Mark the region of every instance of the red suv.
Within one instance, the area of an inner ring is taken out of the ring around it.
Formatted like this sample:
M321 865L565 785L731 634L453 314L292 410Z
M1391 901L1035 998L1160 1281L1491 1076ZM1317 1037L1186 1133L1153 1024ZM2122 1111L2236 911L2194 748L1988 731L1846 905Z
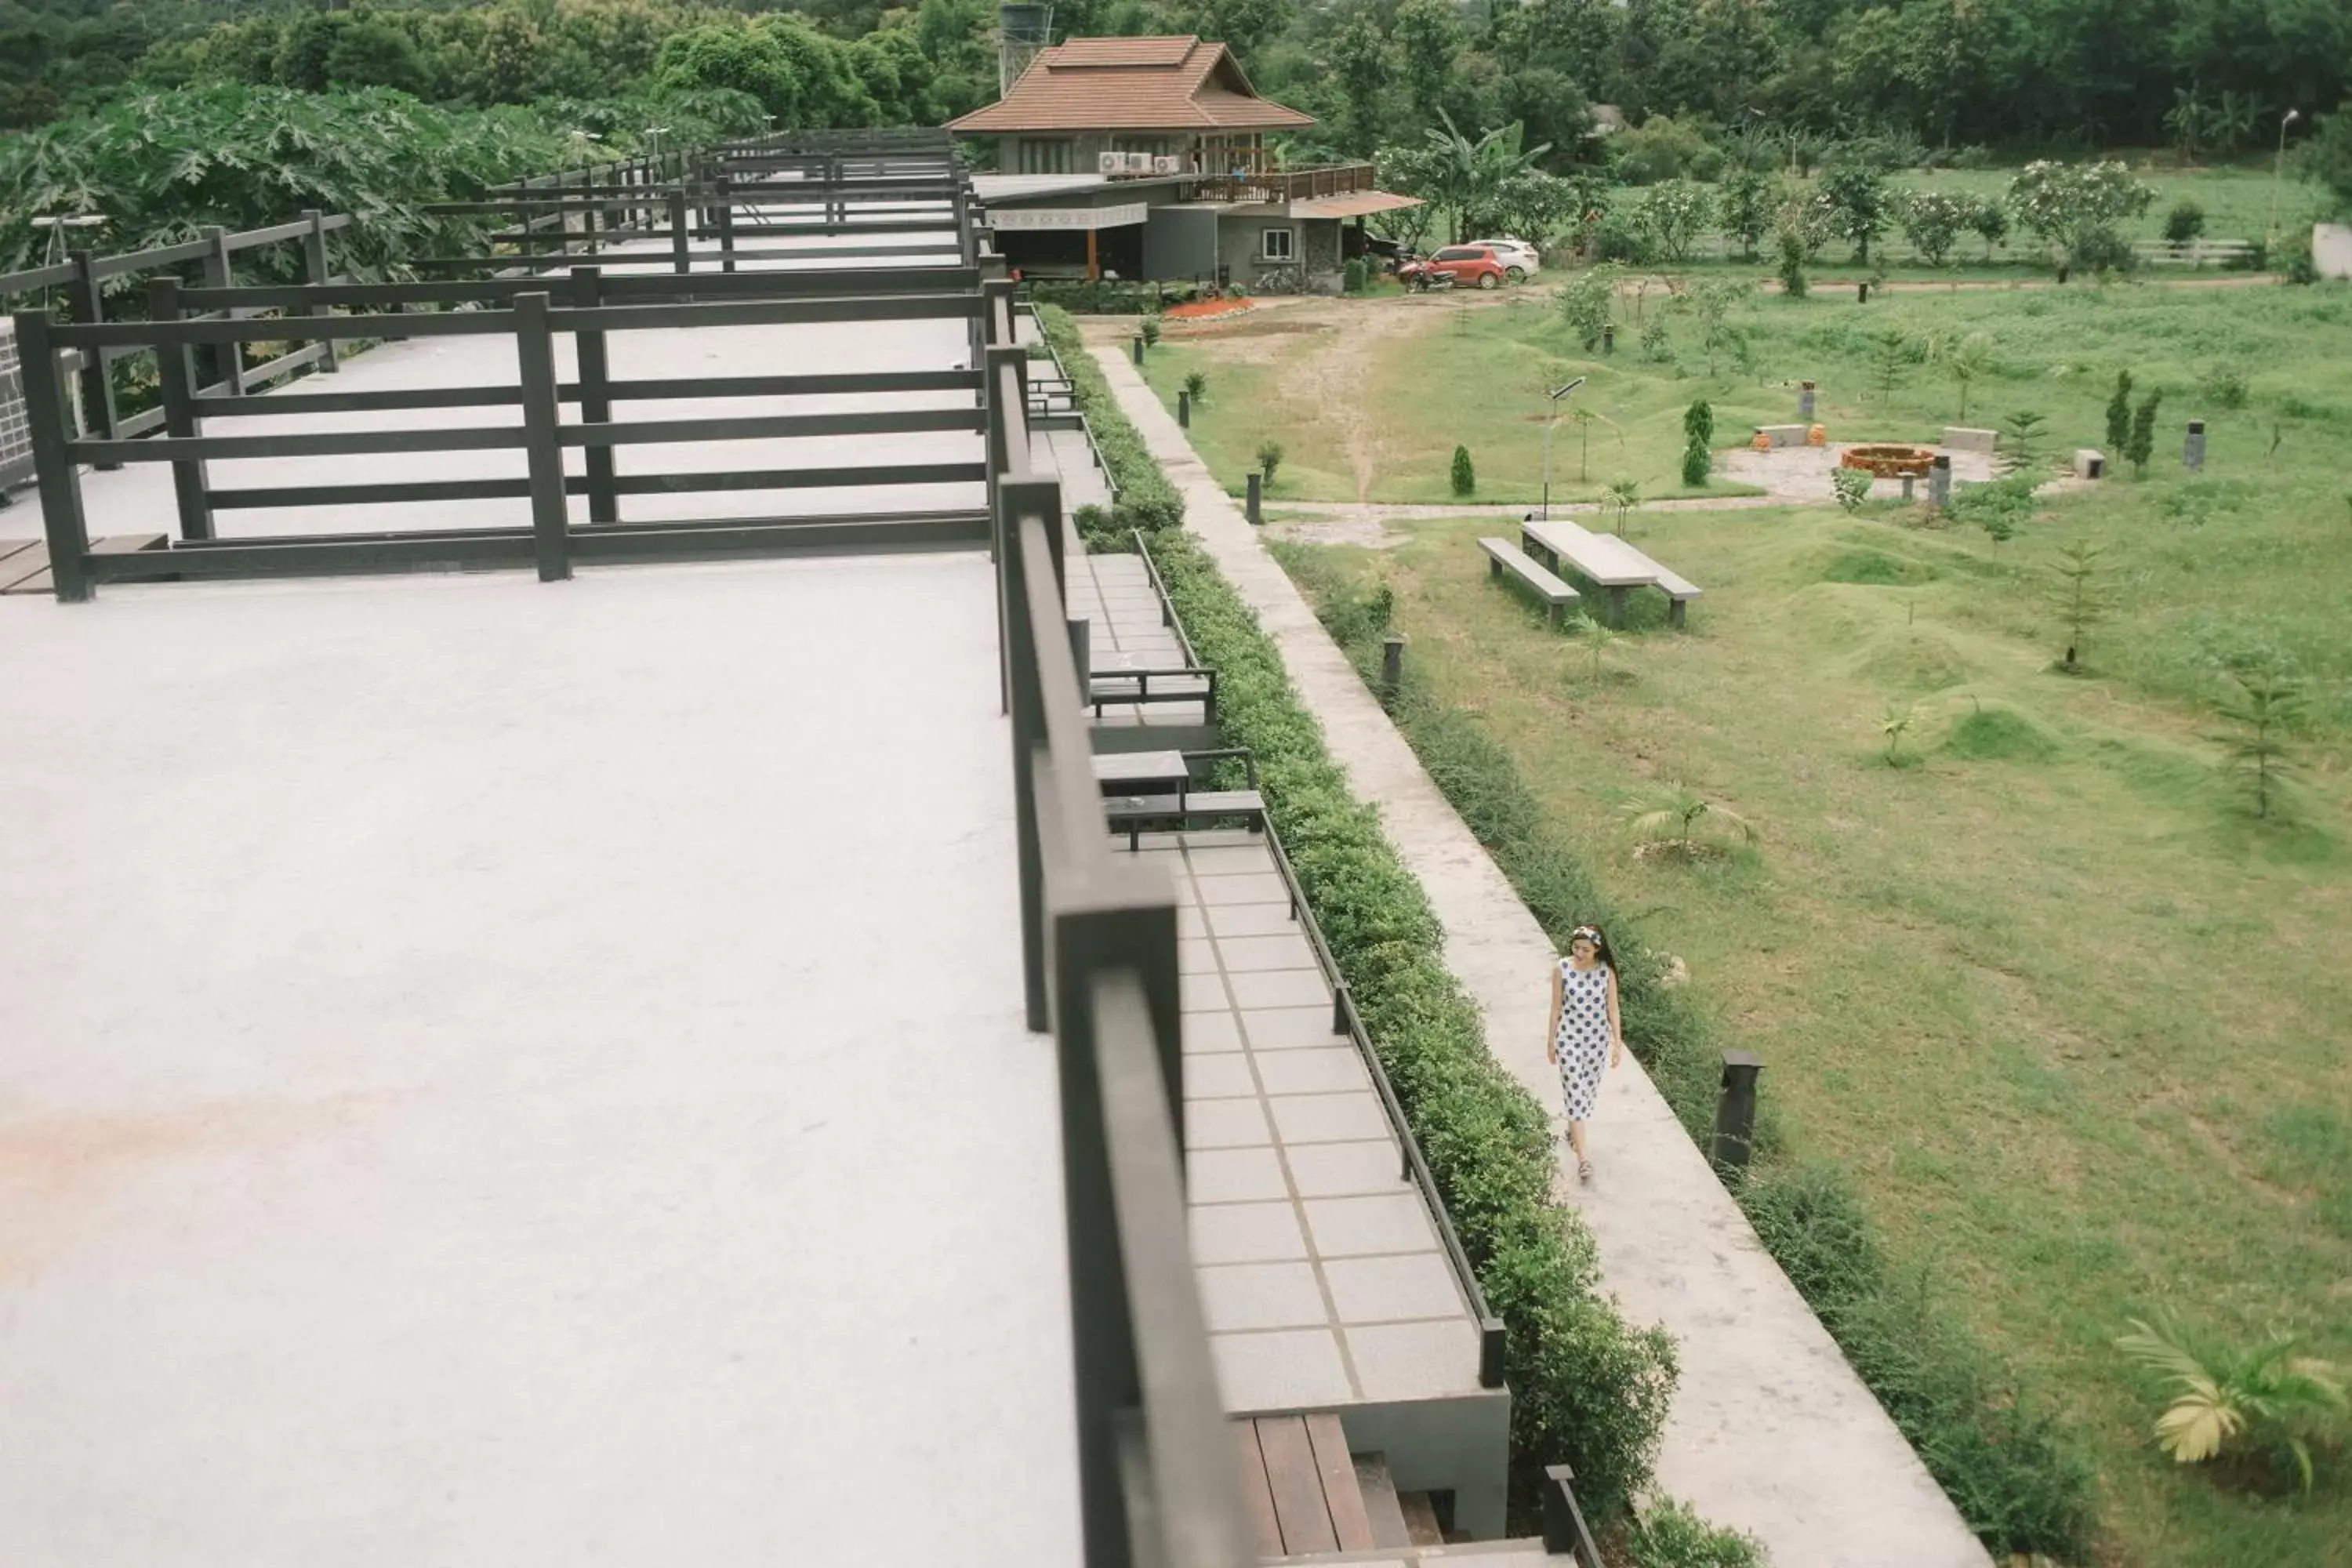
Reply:
M1499 287L1507 279L1507 268L1492 248L1485 246L1450 246L1439 249L1427 258L1400 268L1400 277L1412 288L1474 286L1488 289ZM1441 274L1447 281L1439 281Z

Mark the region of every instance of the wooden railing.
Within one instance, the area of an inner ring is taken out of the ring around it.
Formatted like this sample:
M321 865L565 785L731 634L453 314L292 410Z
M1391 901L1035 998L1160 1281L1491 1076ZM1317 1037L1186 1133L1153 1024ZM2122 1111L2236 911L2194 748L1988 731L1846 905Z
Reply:
M1374 167L1367 163L1314 169L1281 172L1271 171L1197 176L1183 186L1184 199L1213 202L1281 204L1344 195L1374 189Z

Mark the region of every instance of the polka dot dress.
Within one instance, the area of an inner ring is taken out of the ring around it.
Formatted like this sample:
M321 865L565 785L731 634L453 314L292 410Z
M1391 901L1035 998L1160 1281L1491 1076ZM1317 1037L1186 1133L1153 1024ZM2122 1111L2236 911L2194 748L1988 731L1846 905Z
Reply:
M1557 1039L1559 1069L1567 1119L1575 1122L1589 1120L1592 1116L1608 1057L1610 1036L1607 994L1609 970L1604 964L1580 971L1568 959L1559 960L1563 998Z

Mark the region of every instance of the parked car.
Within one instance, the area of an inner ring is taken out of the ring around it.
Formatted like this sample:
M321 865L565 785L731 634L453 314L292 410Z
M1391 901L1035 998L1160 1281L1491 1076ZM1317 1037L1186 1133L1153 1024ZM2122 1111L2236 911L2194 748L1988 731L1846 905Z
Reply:
M1508 282L1521 282L1540 271L1539 256L1535 247L1524 241L1506 237L1498 238L1473 240L1465 243L1472 246L1482 246L1493 251L1505 267Z
M1508 269L1494 250L1485 246L1444 246L1425 259L1410 262L1400 268L1398 277L1411 287L1422 289L1433 287L1473 287L1490 289L1500 286L1508 278Z

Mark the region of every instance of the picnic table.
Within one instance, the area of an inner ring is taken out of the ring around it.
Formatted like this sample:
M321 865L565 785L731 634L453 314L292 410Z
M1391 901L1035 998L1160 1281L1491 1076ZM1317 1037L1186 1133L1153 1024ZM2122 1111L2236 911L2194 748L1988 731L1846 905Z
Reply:
M1621 537L1593 532L1567 519L1542 521L1530 516L1522 521L1522 544L1549 557L1556 572L1563 563L1607 593L1609 625L1622 627L1630 591L1642 586L1656 587L1668 596L1670 625L1685 626L1686 602L1700 595L1700 588L1665 568Z

